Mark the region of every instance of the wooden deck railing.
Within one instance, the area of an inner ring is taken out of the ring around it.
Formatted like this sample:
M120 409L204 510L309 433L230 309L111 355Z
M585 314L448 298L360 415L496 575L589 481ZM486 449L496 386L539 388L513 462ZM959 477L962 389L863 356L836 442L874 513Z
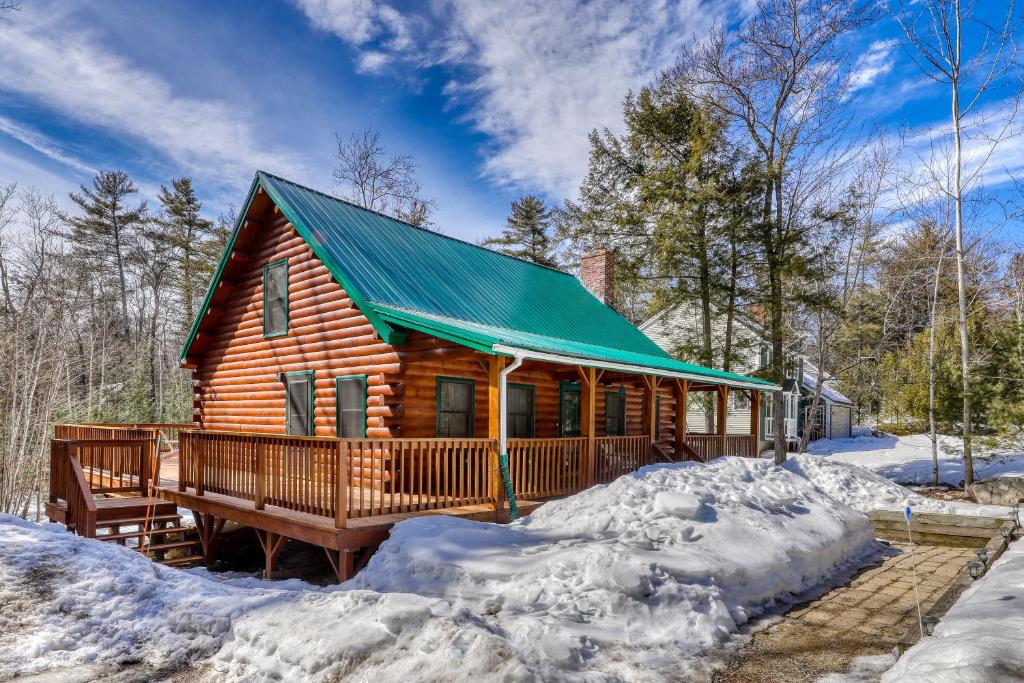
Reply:
M194 428L194 424L184 423L87 423L83 424L55 424L55 438L85 439L126 438L142 438L153 432L157 433L161 440L160 447L162 451L169 451L178 443L180 430Z
M348 517L362 517L451 508L492 502L494 493L491 489L490 472L497 464L493 441L488 439L427 439L340 439L339 444L341 457L348 461Z
M608 483L623 475L634 471L654 461L652 443L649 436L611 436L595 438L594 471L594 483L599 484Z
M136 425L64 424L56 424L54 428L54 438L82 441L126 441L145 440L153 442L153 446L147 450L149 454L148 471L155 479L159 478L161 452L166 450L160 441L161 436L155 425L140 426ZM123 488L127 486L137 486L140 491L149 483L136 482L132 485L123 481L125 475L139 476L141 472L138 466L132 466L132 462L122 447L106 444L96 444L80 455L83 468L93 481L101 473L99 469L92 471L94 459L97 464L106 463L115 467L111 470L106 470L105 474L118 480L117 488Z
M346 525L348 519L483 504L493 500L489 476L496 460L490 439L344 439L201 431L181 431L178 489L194 488L198 496L210 492L253 501L258 510L268 505L333 518L340 529Z
M586 437L571 438L535 439L509 439L508 444L509 469L515 495L523 500L569 495L585 488L583 480L586 450L588 441Z
M755 435L745 434L726 434L723 454L723 443L721 435L700 433L688 433L685 438L686 444L699 455L701 461L705 462L714 458L724 455L743 457L757 457L757 441Z
M91 538L95 536L97 518L96 505L88 482L78 456L78 442L71 440L52 439L51 443L50 464L50 481L49 502L55 504L62 500L66 503L66 522L69 528L73 528L76 534Z

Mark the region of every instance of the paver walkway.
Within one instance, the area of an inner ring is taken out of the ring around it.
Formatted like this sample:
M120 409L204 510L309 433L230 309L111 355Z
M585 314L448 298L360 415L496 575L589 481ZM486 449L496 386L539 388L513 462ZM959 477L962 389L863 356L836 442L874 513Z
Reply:
M766 681L814 681L827 674L846 672L852 659L862 656L888 654L898 645L901 651L919 637L911 555L907 544L894 543L879 555L880 564L858 574L849 585L836 588L817 600L798 606L786 614L780 622L755 634L751 642L727 668L712 677L716 683L760 683ZM917 566L918 588L923 613L927 613L955 582L961 570L974 556L973 549L918 544L913 550Z

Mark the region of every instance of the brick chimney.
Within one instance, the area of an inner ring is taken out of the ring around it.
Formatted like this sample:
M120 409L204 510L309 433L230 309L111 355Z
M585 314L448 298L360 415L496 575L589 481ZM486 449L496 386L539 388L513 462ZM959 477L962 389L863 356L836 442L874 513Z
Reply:
M601 247L590 253L583 255L581 259L580 280L589 291L599 300L606 305L611 306L614 301L614 282L613 277L615 257L614 251Z

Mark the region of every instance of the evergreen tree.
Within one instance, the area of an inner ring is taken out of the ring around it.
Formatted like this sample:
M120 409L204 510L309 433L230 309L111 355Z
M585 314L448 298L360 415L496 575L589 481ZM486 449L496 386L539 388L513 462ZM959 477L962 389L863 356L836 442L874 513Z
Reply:
M511 211L501 236L483 241L484 246L494 247L500 252L538 264L554 268L558 265L550 232L551 226L551 212L545 205L543 199L534 195L527 195L511 203Z
M171 280L178 291L183 309L185 329L192 324L198 305L198 300L202 295L215 267L217 255L212 258L207 245L216 240L214 222L201 216L201 203L196 196L190 178L173 179L170 188L162 185L159 197L164 214L161 224L164 239L174 255L175 264Z
M128 206L129 197L139 191L126 173L119 171L103 171L95 175L91 188L80 184L81 194L69 193L70 198L83 213L79 216L65 217L71 228L70 238L79 254L97 271L102 273L111 271L115 274L122 322L126 329L129 321L127 264L130 246L147 218L147 207L144 201L134 206Z

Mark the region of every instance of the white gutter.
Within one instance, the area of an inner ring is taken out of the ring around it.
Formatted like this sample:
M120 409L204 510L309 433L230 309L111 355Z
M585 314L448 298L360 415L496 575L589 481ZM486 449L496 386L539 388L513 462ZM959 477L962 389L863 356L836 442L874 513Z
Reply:
M514 359L512 363L501 370L499 374L499 466L501 470L502 478L510 508L510 517L513 521L518 518L518 507L509 473L507 442L507 376L520 367L524 360L524 352L519 350L512 350L511 354Z
M524 359L543 361L568 365L592 367L638 374L651 374L665 377L725 385L732 387L772 392L781 391L782 387L778 385L753 382L745 382L741 380L723 380L698 374L672 371L601 360L585 359L557 354L527 350L496 343L492 348L495 353L512 356L517 360L501 374L502 426L502 448L504 448L504 430L505 372L509 372L520 365Z

